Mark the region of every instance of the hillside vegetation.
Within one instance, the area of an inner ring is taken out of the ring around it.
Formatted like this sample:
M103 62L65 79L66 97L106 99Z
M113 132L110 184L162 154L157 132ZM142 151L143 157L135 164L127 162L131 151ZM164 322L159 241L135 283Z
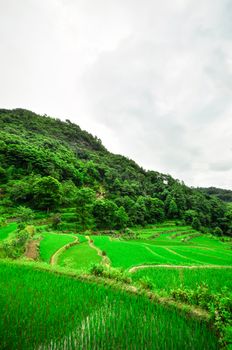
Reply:
M0 109L0 214L12 214L20 205L21 215L29 215L25 208L36 210L59 212L62 207L76 207L74 218L77 230L96 229L120 229L127 226L144 225L170 219L180 220L196 229L203 231L210 227L217 235L225 234L232 235L232 211L219 199L194 189L187 187L184 183L174 179L169 175L162 174L155 171L146 171L140 167L133 161L125 157L108 152L99 140L68 120L65 122L45 116L40 116L24 109L6 110ZM57 217L55 222L59 223L61 218Z

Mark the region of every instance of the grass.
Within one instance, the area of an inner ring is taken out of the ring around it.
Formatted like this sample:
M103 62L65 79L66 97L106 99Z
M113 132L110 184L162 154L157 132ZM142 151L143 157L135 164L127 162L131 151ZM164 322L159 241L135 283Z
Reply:
M89 269L92 263L100 263L102 259L101 258L93 248L91 248L87 242L85 242L80 244L73 246L69 248L60 255L58 259L58 265L74 269Z
M68 234L43 233L42 236L43 238L40 243L40 256L41 260L42 260L49 263L50 260L52 255L59 249L63 246L74 241L76 237Z
M148 268L144 269L138 270L134 273L130 275L134 281L138 281L142 278L148 278L153 284L155 289L168 292L174 289L182 287L195 289L198 284L207 284L212 292L220 292L225 286L232 291L232 269L223 269L223 271L219 268L206 269L200 268L202 269L183 269L185 268L180 269L170 268L171 269L159 268Z
M169 309L161 305L152 303L145 297L131 294L93 283L83 282L72 278L34 269L28 266L21 266L0 262L0 307L1 311L0 326L0 341L2 349L22 349L26 350L33 349L87 349L158 349L162 350L171 349L175 350L182 349L199 350L197 349L213 350L219 348L216 337L206 324L197 320L188 318L173 309Z
M0 241L1 241L8 238L11 233L17 229L17 223L13 223L9 224L10 225L0 227Z

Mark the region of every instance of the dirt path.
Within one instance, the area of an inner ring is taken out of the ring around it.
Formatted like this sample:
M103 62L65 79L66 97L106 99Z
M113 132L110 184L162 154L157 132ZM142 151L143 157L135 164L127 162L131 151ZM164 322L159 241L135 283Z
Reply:
M92 239L88 236L85 236L88 241L89 245L91 248L96 250L98 255L102 258L102 261L103 265L108 266L110 266L111 263L109 258L105 255L102 255L102 251L97 247L94 244L91 240Z
M50 263L51 265L55 265L57 263L58 257L59 255L69 248L77 244L79 244L78 236L77 238L76 236L74 241L63 246L59 249L52 255L50 259Z
M171 268L180 269L184 268L189 269L208 268L216 268L221 269L228 268L232 268L232 266L211 265L189 265L183 266L185 265L170 265L161 264L157 265L143 265L135 266L129 269L128 272L133 273L140 269L151 268L161 268L159 267L166 268Z
M39 240L30 240L27 245L26 247L25 256L30 259L35 260L37 259L39 254L38 250Z

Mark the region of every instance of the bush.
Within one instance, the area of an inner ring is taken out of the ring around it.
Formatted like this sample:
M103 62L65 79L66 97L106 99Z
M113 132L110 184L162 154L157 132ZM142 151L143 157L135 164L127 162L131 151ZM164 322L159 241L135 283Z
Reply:
M52 218L52 228L56 230L59 229L61 222L61 215L59 214L55 214Z
M218 236L222 236L223 234L223 232L220 227L216 227L213 232L214 234L214 235Z
M100 277L98 276L103 276L104 269L103 265L99 264L92 264L90 268L90 273L94 275Z
M107 278L115 280L119 282L128 283L128 284L132 282L131 278L130 277L126 272L119 269L114 268L106 267L100 264L93 264L90 269L90 273L94 275L94 276Z
M17 211L16 214L20 222L27 222L33 219L35 215L32 209L29 208L24 206L19 206Z
M232 324L232 294L227 288L223 288L220 293L212 293L206 284L202 284L197 286L196 290L193 290L182 287L171 291L171 295L173 299L186 303L199 306L204 309L210 312L212 321L214 322L214 325L219 333L220 337L221 345L225 346L232 343L232 334L231 330Z
M19 257L24 253L27 240L29 239L30 235L26 230L20 230L22 231L18 231L16 235L13 239L5 241L2 242L2 246L3 254L7 257L14 259L18 258Z

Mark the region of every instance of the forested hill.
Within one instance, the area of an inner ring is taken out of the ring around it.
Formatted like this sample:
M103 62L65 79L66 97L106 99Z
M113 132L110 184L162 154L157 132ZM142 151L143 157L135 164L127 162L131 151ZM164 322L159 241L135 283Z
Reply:
M211 187L207 188L199 188L197 189L201 191L205 194L218 197L220 199L225 202L232 202L232 190L224 189L214 187Z
M0 204L1 212L14 210L20 205L34 209L59 211L61 207L76 207L82 208L82 215L80 211L78 216L84 218L80 224L82 228L94 227L99 228L120 228L133 225L143 225L163 220L167 218L181 220L191 224L196 228L204 230L205 227L211 227L218 233L222 231L226 234L230 234L232 213L229 212L224 203L217 198L188 187L181 182L171 177L154 171L146 171L128 158L108 152L97 137L93 136L68 120L65 122L45 116L40 116L32 112L21 109L8 110L0 109Z

